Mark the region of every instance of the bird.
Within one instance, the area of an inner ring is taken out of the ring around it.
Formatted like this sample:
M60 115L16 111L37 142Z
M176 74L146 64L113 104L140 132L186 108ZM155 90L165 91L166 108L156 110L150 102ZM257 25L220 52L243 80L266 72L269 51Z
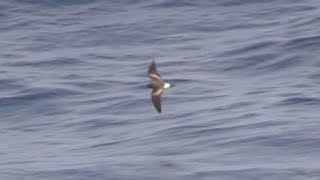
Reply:
M151 93L151 99L154 106L156 110L160 113L161 113L161 96L163 93L164 89L166 89L174 86L174 84L165 82L161 79L161 77L157 71L155 61L153 60L150 66L148 71L148 75L151 80L147 87L153 89Z

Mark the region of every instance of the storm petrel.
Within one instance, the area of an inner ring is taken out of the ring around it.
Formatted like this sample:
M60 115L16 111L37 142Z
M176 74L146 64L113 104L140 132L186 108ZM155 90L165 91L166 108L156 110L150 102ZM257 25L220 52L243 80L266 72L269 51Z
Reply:
M160 113L161 113L161 96L165 88L173 87L174 86L173 84L164 82L157 71L155 62L153 61L149 68L148 73L149 78L150 76L151 81L152 82L148 84L148 87L153 89L151 93L151 98L154 106L156 110Z

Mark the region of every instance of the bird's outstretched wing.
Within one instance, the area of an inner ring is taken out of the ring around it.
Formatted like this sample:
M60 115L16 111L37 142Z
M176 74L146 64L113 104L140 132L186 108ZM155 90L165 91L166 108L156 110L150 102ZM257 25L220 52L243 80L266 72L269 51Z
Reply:
M152 98L152 101L154 106L159 113L161 113L161 96L163 92L163 88L158 88L160 89L154 89L151 94Z
M149 77L152 79L156 79L160 80L161 78L161 77L158 72L156 68L156 65L154 61L152 61L152 63L149 68L148 73Z

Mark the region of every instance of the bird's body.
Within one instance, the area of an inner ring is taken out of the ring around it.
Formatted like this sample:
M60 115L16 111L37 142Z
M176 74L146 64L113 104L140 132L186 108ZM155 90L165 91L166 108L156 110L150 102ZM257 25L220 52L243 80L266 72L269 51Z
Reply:
M151 81L152 82L148 84L148 87L152 88L153 90L151 93L151 98L154 106L159 113L161 113L161 96L165 88L168 88L173 86L173 85L169 83L165 83L161 78L161 77L157 71L156 66L154 60L149 68L148 75L150 77Z

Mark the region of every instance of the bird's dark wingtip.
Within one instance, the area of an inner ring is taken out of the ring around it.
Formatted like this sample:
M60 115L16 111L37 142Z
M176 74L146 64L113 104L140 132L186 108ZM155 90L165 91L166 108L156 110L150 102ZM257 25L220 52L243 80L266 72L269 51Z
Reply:
M163 112L162 111L161 107L156 107L157 112L159 113Z

